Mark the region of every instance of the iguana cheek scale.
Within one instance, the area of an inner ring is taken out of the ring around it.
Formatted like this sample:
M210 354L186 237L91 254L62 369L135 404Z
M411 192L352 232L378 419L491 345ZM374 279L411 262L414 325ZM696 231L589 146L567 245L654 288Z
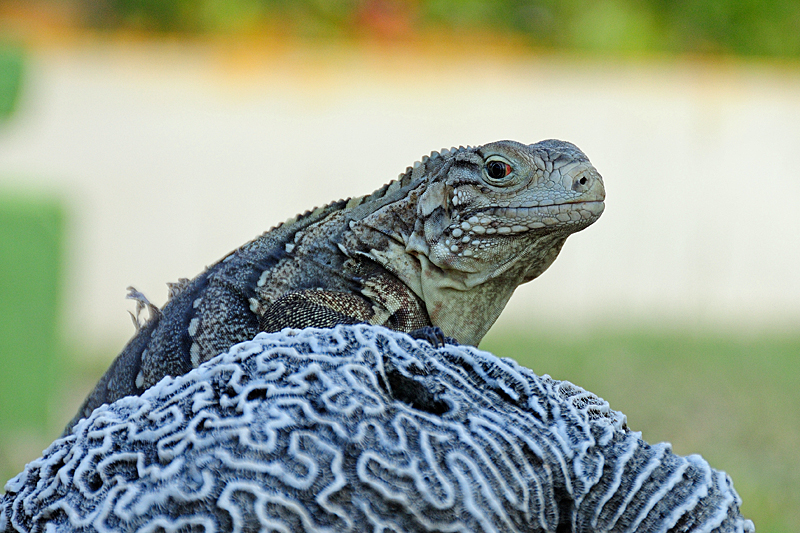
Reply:
M170 284L170 300L159 310L133 289L129 296L138 301L137 312L147 306L152 316L137 331L89 396L67 430L98 406L128 395L138 395L167 375L178 376L260 332L366 322L408 332L432 325L462 343L477 345L499 315L517 286L538 276L552 264L568 236L592 224L603 212L605 194L603 180L578 147L563 141L549 140L530 145L504 140L477 147L461 147L430 154L371 195L338 201L305 213L270 230L226 256L193 279Z

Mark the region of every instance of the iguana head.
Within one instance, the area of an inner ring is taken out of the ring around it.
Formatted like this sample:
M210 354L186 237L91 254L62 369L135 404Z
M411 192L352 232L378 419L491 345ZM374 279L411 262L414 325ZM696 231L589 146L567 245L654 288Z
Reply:
M464 285L471 287L503 274L515 264L526 265L524 281L529 281L543 272L555 257L567 236L588 226L598 219L604 208L605 191L602 179L583 153L574 145L563 141L547 140L529 146L512 141L501 141L470 149L458 150L441 158L439 170L429 174L429 182L417 204L417 216L423 227L417 227L413 248L439 268L463 272Z
M556 140L547 140L531 145L510 141L500 141L477 147L457 148L432 153L402 175L396 192L387 196L383 207L364 219L365 224L392 237L389 247L372 247L371 255L410 287L425 303L432 323L461 342L476 345L496 319L517 286L537 277L553 263L567 237L595 222L603 212L605 195L602 178L583 153L573 144Z

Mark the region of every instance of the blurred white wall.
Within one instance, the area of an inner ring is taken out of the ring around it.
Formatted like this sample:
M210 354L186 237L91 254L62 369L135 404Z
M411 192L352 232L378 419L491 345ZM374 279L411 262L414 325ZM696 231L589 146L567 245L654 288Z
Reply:
M541 277L518 291L499 323L565 327L571 330L635 320L752 330L800 326L800 66L672 61L616 62L565 57L522 56L494 51L427 55L405 50L295 48L237 51L210 46L100 44L33 50L19 114L0 129L0 184L65 193L72 215L65 327L71 337L98 345L124 342L134 331L126 314L134 305L123 297L132 284L161 306L166 298L165 282L192 276L235 247L294 214L335 199L371 192L431 150L508 138L530 143L550 137L573 141L585 151L605 179L608 195L606 212L596 225L570 238L559 260Z

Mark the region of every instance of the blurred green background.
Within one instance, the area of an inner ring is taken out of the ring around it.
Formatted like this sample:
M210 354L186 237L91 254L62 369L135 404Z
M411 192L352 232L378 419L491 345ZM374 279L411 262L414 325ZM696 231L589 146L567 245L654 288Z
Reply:
M513 331L491 332L481 347L498 355L514 358L537 373L568 380L603 397L615 409L624 413L631 429L642 432L648 442L672 442L675 453L686 455L702 450L702 455L713 467L724 469L733 479L735 488L743 500L742 513L753 520L759 532L796 532L800 523L800 474L797 451L800 440L800 417L797 412L800 405L800 335L741 337L696 332L617 328L610 331L595 330L572 337L540 331Z
M266 32L279 36L346 41L356 39L399 40L445 34L468 34L530 48L624 56L639 54L753 56L792 62L800 55L800 2L755 0L605 1L546 0L535 2L519 0L339 1L311 0L93 0L80 2L10 2L0 7L0 29L9 37L0 48L0 144L4 128L13 127L19 99L25 90L25 38L18 39L20 24L103 35L129 31L152 39L193 39L206 36L252 36ZM677 453L688 454L701 450L714 467L725 467L743 500L743 514L754 520L759 532L800 531L800 469L797 449L800 444L800 334L728 334L676 329L632 328L621 325L568 336L536 329L492 331L481 347L502 356L513 356L536 372L573 382L600 395L628 416L629 425L651 442L671 441ZM59 433L64 399L81 395L106 368L94 358L74 356L83 348L71 345L58 328L66 307L63 301L64 271L70 214L68 202L53 191L40 193L3 186L0 180L0 483L14 475ZM109 346L105 361L120 347Z
M295 0L95 0L79 4L78 15L83 23L97 28L135 28L152 31L197 33L212 32L222 33L252 31L265 25L303 34L341 37L373 33L411 33L429 31L479 31L500 35L513 35L532 45L555 48L621 52L654 51L677 53L702 53L707 52L796 57L800 52L800 3L792 0L601 0L586 3L576 0Z

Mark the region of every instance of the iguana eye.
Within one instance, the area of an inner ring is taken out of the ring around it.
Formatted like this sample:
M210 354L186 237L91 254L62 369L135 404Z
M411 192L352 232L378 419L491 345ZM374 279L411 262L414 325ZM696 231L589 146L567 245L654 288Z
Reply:
M488 177L494 180L500 180L504 178L509 175L512 171L511 166L507 163L503 161L497 160L492 160L487 162L486 166L486 170Z

